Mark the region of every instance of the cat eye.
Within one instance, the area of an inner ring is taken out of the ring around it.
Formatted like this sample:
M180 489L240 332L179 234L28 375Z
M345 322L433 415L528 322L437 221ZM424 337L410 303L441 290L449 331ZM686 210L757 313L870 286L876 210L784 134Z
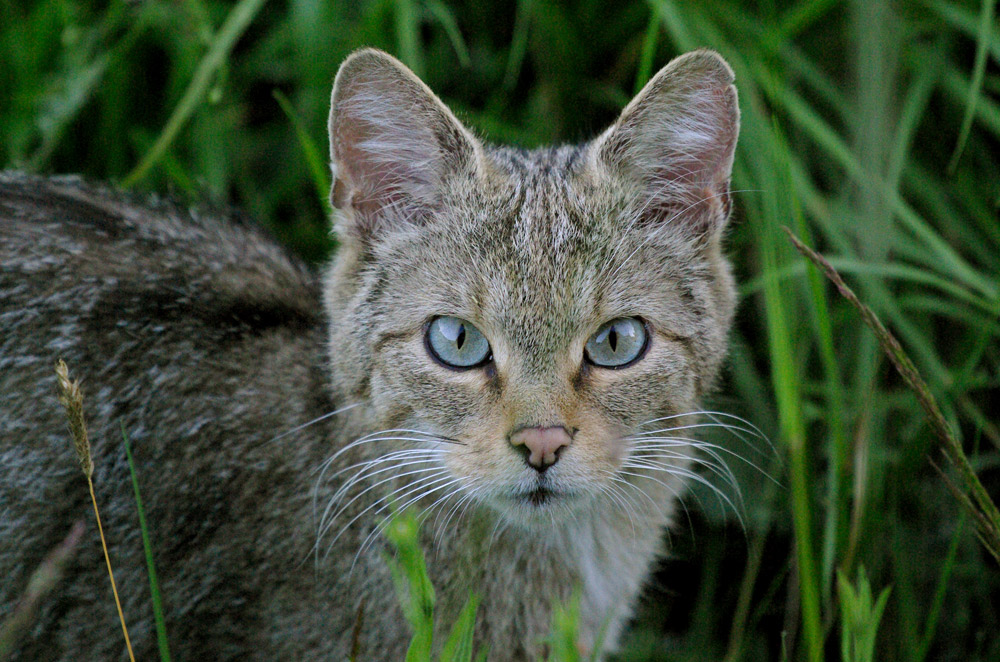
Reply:
M596 366L610 368L621 368L632 364L642 356L648 344L648 339L645 325L641 320L634 318L618 318L603 325L586 343L584 353L587 360Z
M427 327L425 335L425 343L431 356L448 367L459 369L473 368L485 363L491 356L491 349L485 337L477 328L467 321L456 317L444 316L433 319Z

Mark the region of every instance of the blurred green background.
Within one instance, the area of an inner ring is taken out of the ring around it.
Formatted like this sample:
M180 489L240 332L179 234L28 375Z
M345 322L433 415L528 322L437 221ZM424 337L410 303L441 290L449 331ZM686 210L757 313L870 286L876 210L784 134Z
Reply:
M6 168L85 175L127 186L243 210L313 263L331 252L324 187L328 178L325 126L332 79L342 58L362 44L383 48L404 60L472 127L488 140L525 146L585 140L603 129L651 74L676 54L701 46L719 50L735 68L744 122L734 174L735 207L729 243L743 295L727 374L710 406L742 416L764 431L773 444L713 438L750 462L730 459L741 488L736 509L724 507L707 491L695 489L670 539L671 556L660 564L623 646L620 660L862 660L862 652L842 658L842 634L850 629L850 599L837 589L838 569L853 581L864 566L875 595L891 586L873 660L1000 661L1000 572L930 460L945 467L915 397L901 382L856 314L795 252L779 229L786 225L822 251L898 337L923 374L994 499L1000 484L1000 38L994 1L936 0L673 1L604 1L286 0L146 0L108 3L79 0L0 0L0 162Z

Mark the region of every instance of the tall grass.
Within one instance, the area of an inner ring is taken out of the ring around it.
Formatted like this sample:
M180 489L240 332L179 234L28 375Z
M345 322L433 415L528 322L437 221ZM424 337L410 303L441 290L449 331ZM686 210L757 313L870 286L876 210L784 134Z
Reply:
M724 54L736 71L744 122L733 183L735 210L729 243L743 294L729 371L713 406L745 416L776 441L781 489L734 462L748 506L745 531L708 500L689 499L692 524L671 534L672 558L661 565L620 656L624 660L815 660L840 658L845 602L838 576L855 578L863 564L870 597L891 586L874 640L874 660L1000 660L1000 573L927 457L938 445L917 401L886 362L875 338L852 308L793 249L778 230L785 225L827 257L909 353L987 492L998 494L1000 459L1000 51L995 2L966 0L632 1L618 2L367 0L355 3L195 0L97 3L80 0L0 1L0 161L7 166L115 179L140 188L231 202L246 209L309 260L319 261L331 251L322 173L314 154L325 154L325 123L331 80L342 57L361 44L381 47L404 59L485 138L527 146L584 139L604 127L656 68L684 49L709 46Z

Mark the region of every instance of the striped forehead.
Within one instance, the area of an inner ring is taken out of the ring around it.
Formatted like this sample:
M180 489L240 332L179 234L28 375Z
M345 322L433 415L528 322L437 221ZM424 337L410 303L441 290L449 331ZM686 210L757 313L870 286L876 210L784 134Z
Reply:
M594 253L589 245L595 238L588 232L586 210L574 192L571 182L581 158L581 147L566 147L528 152L504 150L495 155L496 161L510 173L510 180L516 191L515 202L506 218L496 220L507 226L497 233L503 245L497 246L498 262L491 271L489 287L493 313L502 328L532 330L519 336L520 345L527 341L533 348L521 347L531 353L549 353L571 333L594 304Z
M570 183L582 149L574 146L525 152L509 150L500 151L495 157L509 173L511 182L516 191L515 203L508 218L501 221L511 224L506 233L509 243L505 248L508 258L529 276L542 277L555 281L563 281L573 266L571 262L583 252L585 236L582 225L582 205L574 194Z

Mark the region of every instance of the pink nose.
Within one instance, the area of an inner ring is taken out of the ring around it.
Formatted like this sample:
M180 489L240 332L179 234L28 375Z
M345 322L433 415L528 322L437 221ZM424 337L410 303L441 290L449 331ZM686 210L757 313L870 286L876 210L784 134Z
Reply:
M570 445L572 440L566 429L561 426L553 426L549 427L534 427L521 429L510 436L510 444L516 447L523 445L529 452L526 459L531 466L540 471L544 471L558 460L558 450Z

